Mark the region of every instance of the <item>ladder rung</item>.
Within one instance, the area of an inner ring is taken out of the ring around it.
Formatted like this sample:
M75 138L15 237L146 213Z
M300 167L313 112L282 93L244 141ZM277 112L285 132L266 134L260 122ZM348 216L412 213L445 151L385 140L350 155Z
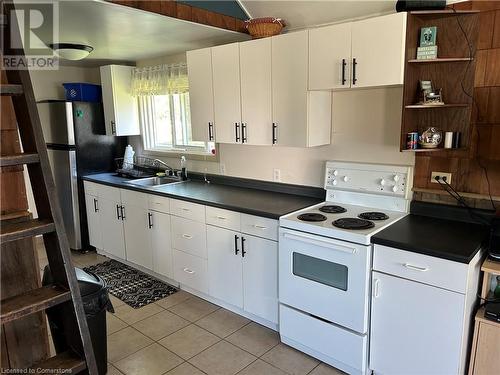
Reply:
M1 84L0 87L0 94L3 96L9 96L22 95L23 93L23 89L22 85L12 84Z
M54 223L50 220L31 219L26 221L15 223L2 223L0 229L0 240L3 242L7 242L43 234L55 231L55 227Z
M71 351L66 351L68 352L63 352L56 355L33 365L32 369L37 369L38 373L45 373L39 370L53 370L49 373L74 374L80 372L86 369L86 362L81 358Z
M53 306L71 300L71 295L69 291L57 285L49 285L43 287L31 290L28 292L2 300L0 308L1 313L0 317L2 325L3 324L46 309Z
M39 162L39 158L38 154L34 153L20 153L16 154L1 156L0 159L0 166L5 167L3 166L8 166L28 164L35 163Z

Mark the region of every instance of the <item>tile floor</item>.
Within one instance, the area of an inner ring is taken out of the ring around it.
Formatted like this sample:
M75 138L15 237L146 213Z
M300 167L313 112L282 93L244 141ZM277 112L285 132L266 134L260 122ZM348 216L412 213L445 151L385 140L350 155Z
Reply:
M115 309L115 314L107 313L108 355L108 374L113 375L121 374L130 375L140 374L196 375L200 374L219 375L239 374L244 375L338 375L343 373L281 343L277 333L245 318L183 291L179 291L171 296L138 309L133 309L116 298L110 296ZM83 255L74 253L73 258L75 266L82 267L104 261L108 258L92 253ZM40 268L43 269L47 262L43 246L40 241L39 252Z

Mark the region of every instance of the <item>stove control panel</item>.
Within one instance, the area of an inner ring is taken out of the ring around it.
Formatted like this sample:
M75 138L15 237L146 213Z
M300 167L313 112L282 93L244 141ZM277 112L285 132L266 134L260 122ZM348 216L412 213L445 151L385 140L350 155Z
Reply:
M326 163L325 182L325 189L329 190L338 190L394 196L407 198L411 189L412 181L412 168L408 166L385 165L339 162L332 161Z

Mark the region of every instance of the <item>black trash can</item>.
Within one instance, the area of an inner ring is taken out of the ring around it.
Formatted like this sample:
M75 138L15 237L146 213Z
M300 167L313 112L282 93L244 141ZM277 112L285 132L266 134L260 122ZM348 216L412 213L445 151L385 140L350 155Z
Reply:
M104 280L97 275L88 273L81 269L75 267L75 270L86 316L99 375L104 375L107 371L107 343L106 320L106 311L114 312ZM84 357L83 349L80 338L79 332L75 326L69 323L71 319L74 319L74 312L72 307L68 304L61 304L46 310L48 320L51 331L55 349L57 353L64 351L70 348L75 352ZM48 265L44 271L42 285L52 284L52 276Z

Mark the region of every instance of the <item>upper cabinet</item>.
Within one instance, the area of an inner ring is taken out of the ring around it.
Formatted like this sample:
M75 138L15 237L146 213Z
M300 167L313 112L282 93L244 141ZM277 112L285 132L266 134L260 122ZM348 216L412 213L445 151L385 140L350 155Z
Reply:
M140 128L138 116L137 99L131 95L131 76L133 67L129 66L111 65L100 67L101 80L106 132L107 135L125 136L140 135Z
M189 85L189 92L192 136L193 140L202 141L215 141L214 116L213 86L212 67L212 57L210 48L205 48L187 52L187 61Z
M215 121L217 134L217 142L222 143L242 143L241 115L240 78L240 68L239 43L233 43L212 48L213 93Z
M389 15L313 29L309 31L309 90L315 90L372 87L403 84L406 26L406 13L398 13Z

